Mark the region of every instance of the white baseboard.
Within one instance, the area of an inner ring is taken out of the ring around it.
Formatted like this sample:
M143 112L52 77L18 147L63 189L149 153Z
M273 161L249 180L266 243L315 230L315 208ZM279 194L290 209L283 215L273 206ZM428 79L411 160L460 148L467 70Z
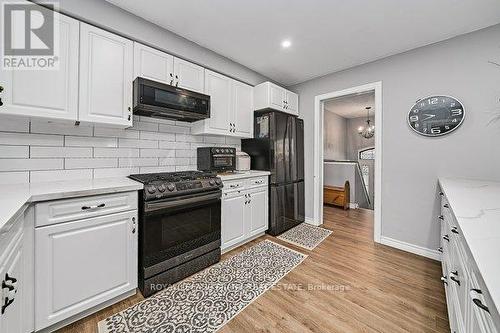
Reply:
M356 203L349 203L349 208L352 209L358 209L359 207L360 206Z
M309 217L305 217L305 223L306 223L317 226L319 225L314 219L314 218Z
M396 248L401 250L422 256L429 258L434 260L441 261L441 254L437 250L433 250L416 245L405 242L391 238L382 236L380 242L381 244Z

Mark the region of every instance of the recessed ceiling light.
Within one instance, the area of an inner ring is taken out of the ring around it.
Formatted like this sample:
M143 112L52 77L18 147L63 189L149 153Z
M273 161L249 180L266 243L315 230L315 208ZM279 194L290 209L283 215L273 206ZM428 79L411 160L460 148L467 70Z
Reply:
M284 40L281 42L281 46L284 48L289 48L291 45L291 41L289 40Z

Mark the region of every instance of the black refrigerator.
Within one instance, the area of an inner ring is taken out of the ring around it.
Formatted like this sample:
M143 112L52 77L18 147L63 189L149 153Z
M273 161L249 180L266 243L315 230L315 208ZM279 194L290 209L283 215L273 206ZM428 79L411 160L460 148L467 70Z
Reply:
M251 156L251 169L271 171L269 189L269 228L267 233L275 236L305 221L304 180L304 145L303 120L283 112L268 110L255 111L254 124L254 139L242 139L242 150Z

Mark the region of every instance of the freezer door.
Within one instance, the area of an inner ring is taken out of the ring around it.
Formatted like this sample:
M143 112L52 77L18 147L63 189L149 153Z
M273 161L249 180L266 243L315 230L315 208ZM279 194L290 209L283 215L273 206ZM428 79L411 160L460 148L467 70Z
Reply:
M274 186L270 186L270 217L268 233L275 236L303 222L304 222L304 191L303 182L291 183L286 185Z

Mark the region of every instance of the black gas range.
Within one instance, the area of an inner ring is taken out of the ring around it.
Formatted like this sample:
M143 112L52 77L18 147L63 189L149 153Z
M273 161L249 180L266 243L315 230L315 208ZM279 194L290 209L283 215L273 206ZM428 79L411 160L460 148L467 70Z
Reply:
M139 288L144 296L146 297L194 273L219 261L221 253L221 195L222 181L215 173L198 171L187 171L183 172L136 174L128 177L144 184L144 188L139 197Z

